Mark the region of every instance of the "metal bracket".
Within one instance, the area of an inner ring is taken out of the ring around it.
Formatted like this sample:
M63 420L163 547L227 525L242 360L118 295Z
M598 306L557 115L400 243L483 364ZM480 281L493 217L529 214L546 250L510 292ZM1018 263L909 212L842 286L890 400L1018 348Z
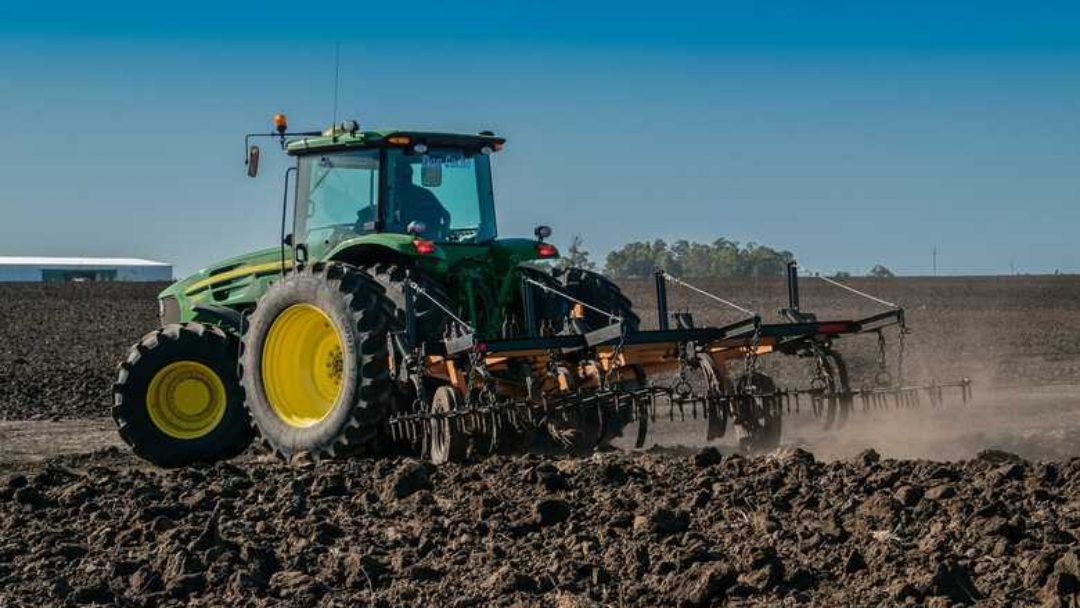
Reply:
M591 331L584 334L584 338L587 346L592 347L602 344L615 341L621 339L623 335L623 327L622 323L614 323L598 330Z
M462 335L449 338L444 340L447 355L453 355L472 350L476 344L474 334L469 333Z

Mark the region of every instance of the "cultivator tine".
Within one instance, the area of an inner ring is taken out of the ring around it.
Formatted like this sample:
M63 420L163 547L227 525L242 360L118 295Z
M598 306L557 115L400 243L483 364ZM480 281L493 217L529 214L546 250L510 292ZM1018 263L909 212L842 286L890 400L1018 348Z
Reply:
M638 423L637 428L637 432L635 440L635 447L639 449L644 447L645 445L649 423L649 412L645 411L649 406L647 403L643 402L639 405L639 410L637 414ZM652 395L650 395L650 399L652 399Z
M485 431L485 435L489 438L488 453L493 455L496 451L500 437L494 425L488 426L487 417L480 414L479 419L489 430Z
M720 409L722 407L727 407L717 398L713 397L708 400L709 406L707 432L706 438L709 440L722 437L726 432L726 424Z

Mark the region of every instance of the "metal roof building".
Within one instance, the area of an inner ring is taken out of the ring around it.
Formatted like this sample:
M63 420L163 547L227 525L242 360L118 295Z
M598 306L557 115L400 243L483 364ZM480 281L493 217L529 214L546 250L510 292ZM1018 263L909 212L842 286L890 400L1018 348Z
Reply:
M172 264L141 259L125 258L57 257L26 257L0 256L0 282L42 282L85 281L172 281Z

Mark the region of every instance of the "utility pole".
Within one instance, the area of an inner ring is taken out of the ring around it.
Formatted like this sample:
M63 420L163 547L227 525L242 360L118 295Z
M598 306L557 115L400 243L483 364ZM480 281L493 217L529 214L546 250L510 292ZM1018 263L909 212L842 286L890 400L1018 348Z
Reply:
M933 276L937 276L938 272L937 267L937 248L935 244L932 251L933 263Z

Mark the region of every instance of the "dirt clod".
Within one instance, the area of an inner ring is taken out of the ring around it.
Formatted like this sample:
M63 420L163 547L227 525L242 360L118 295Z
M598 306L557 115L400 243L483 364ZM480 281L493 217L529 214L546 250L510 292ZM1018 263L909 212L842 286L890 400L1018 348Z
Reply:
M564 522L570 517L571 511L571 506L569 502L558 498L545 498L534 504L534 511L537 519L537 523L542 526L546 526L558 524Z
M1080 466L1062 462L1053 476L1024 460L1006 463L1021 470L1002 475L1001 465L977 459L949 464L883 459L868 469L862 457L826 463L809 456L729 458L703 469L683 453L604 454L602 466L591 459L550 461L534 456L498 457L476 464L433 467L410 459L321 462L309 470L265 460L198 469L148 470L121 463L86 465L82 457L64 457L23 476L0 506L0 588L18 604L43 605L84 602L135 604L142 602L215 605L261 603L308 606L331 598L362 605L713 605L872 605L913 602L953 607L987 601L1015 605L1072 602L1080 588L1075 505L1080 503ZM925 485L964 488L963 500L915 498ZM557 473L568 489L550 491L541 477ZM611 484L612 471L621 471L624 483Z

